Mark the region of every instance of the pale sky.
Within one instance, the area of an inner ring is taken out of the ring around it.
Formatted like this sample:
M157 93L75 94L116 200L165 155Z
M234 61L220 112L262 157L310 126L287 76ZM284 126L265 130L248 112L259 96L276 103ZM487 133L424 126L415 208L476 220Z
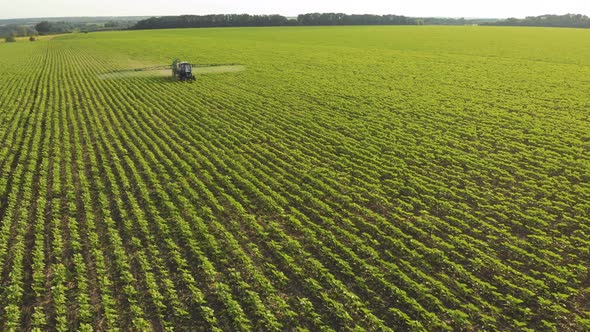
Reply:
M218 13L279 14L292 17L302 13L319 12L341 12L351 14L393 14L411 16L468 17L499 18L533 16L545 14L561 14L572 13L590 15L590 0L419 0L295 0L291 1L269 0L24 0L20 1L10 0L0 0L0 18L62 17L67 16L155 16L189 14L197 15Z

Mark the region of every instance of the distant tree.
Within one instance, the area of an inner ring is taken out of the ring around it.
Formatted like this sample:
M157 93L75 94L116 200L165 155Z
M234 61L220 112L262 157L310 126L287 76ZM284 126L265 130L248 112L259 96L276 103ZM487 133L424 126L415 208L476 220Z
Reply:
M50 22L46 21L43 21L34 26L36 27L35 28L40 35L41 33L41 35L50 33L52 29L52 25Z
M104 25L105 28L112 28L119 27L121 26L121 22L113 21L108 21L110 22L106 22Z
M21 25L17 27L17 32L19 36L23 37L27 37L29 34L29 28L27 26Z
M10 36L5 38L5 42L9 43L10 42L15 42L17 41L15 37L14 36Z

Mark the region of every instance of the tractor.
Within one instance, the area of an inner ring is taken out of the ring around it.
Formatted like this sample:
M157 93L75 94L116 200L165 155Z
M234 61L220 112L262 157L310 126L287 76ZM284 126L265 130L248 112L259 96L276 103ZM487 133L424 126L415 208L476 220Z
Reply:
M237 64L192 64L188 62L182 61L178 59L174 59L171 65L165 66L157 66L141 68L119 70L111 72L112 73L140 72L146 71L165 70L172 69L172 77L179 81L195 81L196 79L193 73L193 67L198 68L209 67L232 66L237 66Z
M174 77L180 81L187 81L192 80L193 82L197 78L193 75L192 70L192 64L175 59L171 65L173 77Z

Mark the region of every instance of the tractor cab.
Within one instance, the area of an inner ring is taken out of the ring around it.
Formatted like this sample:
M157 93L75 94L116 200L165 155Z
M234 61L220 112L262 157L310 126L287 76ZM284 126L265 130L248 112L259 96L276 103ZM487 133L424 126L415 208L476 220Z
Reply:
M182 62L178 60L174 60L174 61L172 65L173 76L177 78L177 79L181 81L194 80L196 79L192 73L192 66L190 63L186 62Z

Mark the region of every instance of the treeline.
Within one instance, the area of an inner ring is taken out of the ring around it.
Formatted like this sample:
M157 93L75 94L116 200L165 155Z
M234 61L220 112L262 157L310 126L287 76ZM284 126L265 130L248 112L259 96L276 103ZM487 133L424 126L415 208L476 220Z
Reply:
M237 27L260 26L299 26L328 25L414 25L419 24L418 20L403 16L391 15L350 15L339 13L312 13L299 15L296 19L292 19L279 15L259 15L239 14L199 15L166 16L162 17L154 17L137 22L131 29L150 29L183 28L218 27Z
M15 37L24 37L35 36L39 33L32 27L24 25L9 24L9 25L0 26L0 38Z
M368 25L415 25L419 23L416 19L408 17L395 15L372 15L368 14L362 15L349 15L341 13L311 13L305 14L298 15L297 20L298 25Z
M205 15L201 16L195 15L168 16L160 17L154 17L137 22L131 29L155 29L178 28L218 27L270 26L282 26L292 24L289 19L280 15L259 15L237 14L217 14L215 15Z
M40 35L53 34L57 34L75 32L83 32L127 29L133 26L137 22L133 21L112 20L107 22L97 23L71 22L64 21L58 22L43 21L35 25L35 29Z
M587 16L579 14L567 14L565 15L549 15L535 16L537 17L530 16L523 19L511 18L505 20L501 20L493 22L482 23L482 25L505 26L525 26L548 27L560 27L583 28L590 28L590 18Z
M171 16L144 18L138 21L130 17L88 18L88 22L74 18L70 21L58 21L54 19L48 19L36 24L28 22L33 19L5 20L1 21L0 28L0 38L11 37L25 37L50 34L112 30L133 29L199 28L210 27L243 27L266 26L320 26L343 25L476 25L499 26L525 26L590 28L590 17L579 14L530 16L523 19L511 18L505 20L491 19L439 18L430 17L416 18L397 15L375 15L367 14L361 15L355 14L351 15L340 13L309 13L299 15L295 18L289 18L279 15L220 14L212 15L193 15Z
M113 30L118 30L127 29L133 26L137 21L125 17L120 19L114 18L100 22L96 20L99 18L89 18L89 22L79 21L75 17L70 21L58 21L50 19L44 20L38 23L25 21L25 19L20 20L6 20L1 22L14 22L10 23L0 24L0 38L13 37L27 37L41 35L78 32Z
M55 22L43 21L35 25L35 28L38 33L42 35L51 34L57 34L71 32L81 28L88 26L83 23L75 23L63 21L61 22Z

